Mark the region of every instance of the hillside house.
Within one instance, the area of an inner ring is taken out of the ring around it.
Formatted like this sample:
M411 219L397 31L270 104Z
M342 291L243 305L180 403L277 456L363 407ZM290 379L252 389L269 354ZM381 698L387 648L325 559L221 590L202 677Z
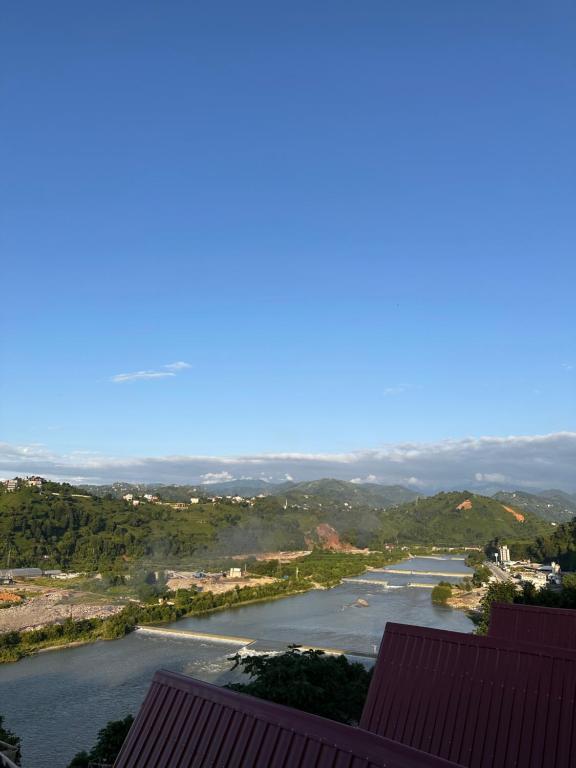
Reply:
M32 487L36 487L41 488L44 482L46 482L45 479L39 476L28 476L25 482L27 486Z

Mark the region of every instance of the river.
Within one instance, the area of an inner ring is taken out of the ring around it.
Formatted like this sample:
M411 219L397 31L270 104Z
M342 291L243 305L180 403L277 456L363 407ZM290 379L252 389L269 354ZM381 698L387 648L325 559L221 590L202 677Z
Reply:
M119 640L42 653L13 664L0 665L0 714L4 715L6 726L22 737L23 768L64 768L76 752L93 746L98 730L109 721L137 711L156 669L164 668L192 675L206 681L221 683L227 679L231 655L242 649L240 645L226 641L212 642L184 637L155 635L137 632ZM408 582L435 583L443 577L410 575L410 570L459 573L463 576L471 573L461 560L450 558L437 559L416 558L393 567L405 571L407 575L370 572L330 590L317 590L277 600L243 606L198 617L183 619L169 627L213 634L255 638L255 650L279 649L291 643L297 643L343 649L361 654L372 654L377 649L387 620L467 632L472 631L472 623L462 612L431 604L430 589L407 587ZM389 582L387 587L362 582L363 578ZM369 605L358 605L359 597Z

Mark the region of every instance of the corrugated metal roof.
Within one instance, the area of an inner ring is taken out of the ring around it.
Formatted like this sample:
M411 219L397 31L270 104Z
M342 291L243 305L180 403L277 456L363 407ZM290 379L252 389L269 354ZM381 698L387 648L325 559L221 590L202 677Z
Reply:
M576 652L440 630L388 623L386 629L361 722L363 728L471 768L568 768L576 766L576 713L574 700L576 691Z
M115 768L226 768L235 766L239 768L456 768L453 764L365 731L292 709L221 688L178 674L161 671L155 674L151 687L115 764Z
M576 646L576 610L551 608L513 604L494 603L491 608L489 632L490 637L507 639L575 650Z

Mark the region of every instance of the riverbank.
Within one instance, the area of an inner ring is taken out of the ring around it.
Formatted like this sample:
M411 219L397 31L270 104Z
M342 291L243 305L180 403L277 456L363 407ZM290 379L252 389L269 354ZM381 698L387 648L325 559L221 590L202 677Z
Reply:
M199 592L183 589L171 593L157 604L131 604L117 610L114 615L104 618L92 618L75 621L69 618L60 623L49 624L34 630L22 632L11 631L0 635L0 663L14 662L38 652L92 643L102 639L109 640L121 638L134 631L137 625L158 625L250 604L297 595L313 589L324 589L338 586L344 577L360 575L371 567L382 566L405 559L406 552L392 552L363 554L316 552L284 565L276 579L271 579L266 573L256 575L265 577L252 586L233 586L230 590L219 592Z
M486 592L486 586L473 589L469 592L464 592L460 590L453 590L451 596L446 601L446 605L454 609L464 611L468 613L479 613L480 609L480 604Z
M429 590L404 588L411 577L392 576L390 582L403 587L381 589L355 580L330 589L309 589L286 600L270 599L235 604L232 610L212 610L173 622L166 628L178 630L179 636L163 635L157 632L131 632L119 642L92 642L69 648L59 647L60 653L35 653L15 664L0 664L0 687L3 699L11 705L5 710L6 726L23 737L24 765L28 768L45 768L47 753L54 768L64 768L79 749L95 743L98 732L110 720L122 719L129 713L136 713L143 700L155 670L162 668L219 685L234 681L230 658L239 651L243 654L284 652L288 645L350 651L352 657L364 658L376 655L387 622L400 622L460 632L471 632L474 628L464 612L431 604ZM223 637L256 638L256 642L245 648L236 644L186 636L182 630ZM358 597L370 605L357 607ZM438 570L449 570L443 562ZM67 706L55 706L62 700Z

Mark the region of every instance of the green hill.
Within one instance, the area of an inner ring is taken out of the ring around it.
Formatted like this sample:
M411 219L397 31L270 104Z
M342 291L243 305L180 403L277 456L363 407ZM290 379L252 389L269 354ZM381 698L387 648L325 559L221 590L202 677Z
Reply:
M551 527L528 511L515 509L512 505L505 505L495 499L463 491L459 492L442 493L388 510L383 515L383 535L395 534L399 543L426 543L438 545L483 544L496 537L520 541L531 541L537 536L548 532Z
M370 483L355 483L332 479L321 479L313 481L298 483L286 489L285 494L289 501L303 501L306 497L313 503L349 504L365 506L375 508L383 508L416 499L418 494L402 486L389 486Z
M576 498L559 491L547 491L537 494L533 494L521 491L506 492L502 491L494 494L493 498L502 502L533 514L548 522L563 522L571 520L576 514Z
M483 545L495 538L527 542L549 534L551 527L528 511L519 512L497 500L464 492L443 493L401 504L389 505L395 494L412 494L405 489L364 486L329 479L290 487L284 494L235 503L228 499L176 507L173 502L155 504L142 501L136 508L129 502L109 497L97 497L65 484L46 483L42 489L24 487L14 492L0 491L0 567L5 567L9 554L12 566L60 567L87 570L117 567L141 560L166 564L197 564L212 557L282 550L298 550L315 546L338 549L350 545L380 549L386 544Z

